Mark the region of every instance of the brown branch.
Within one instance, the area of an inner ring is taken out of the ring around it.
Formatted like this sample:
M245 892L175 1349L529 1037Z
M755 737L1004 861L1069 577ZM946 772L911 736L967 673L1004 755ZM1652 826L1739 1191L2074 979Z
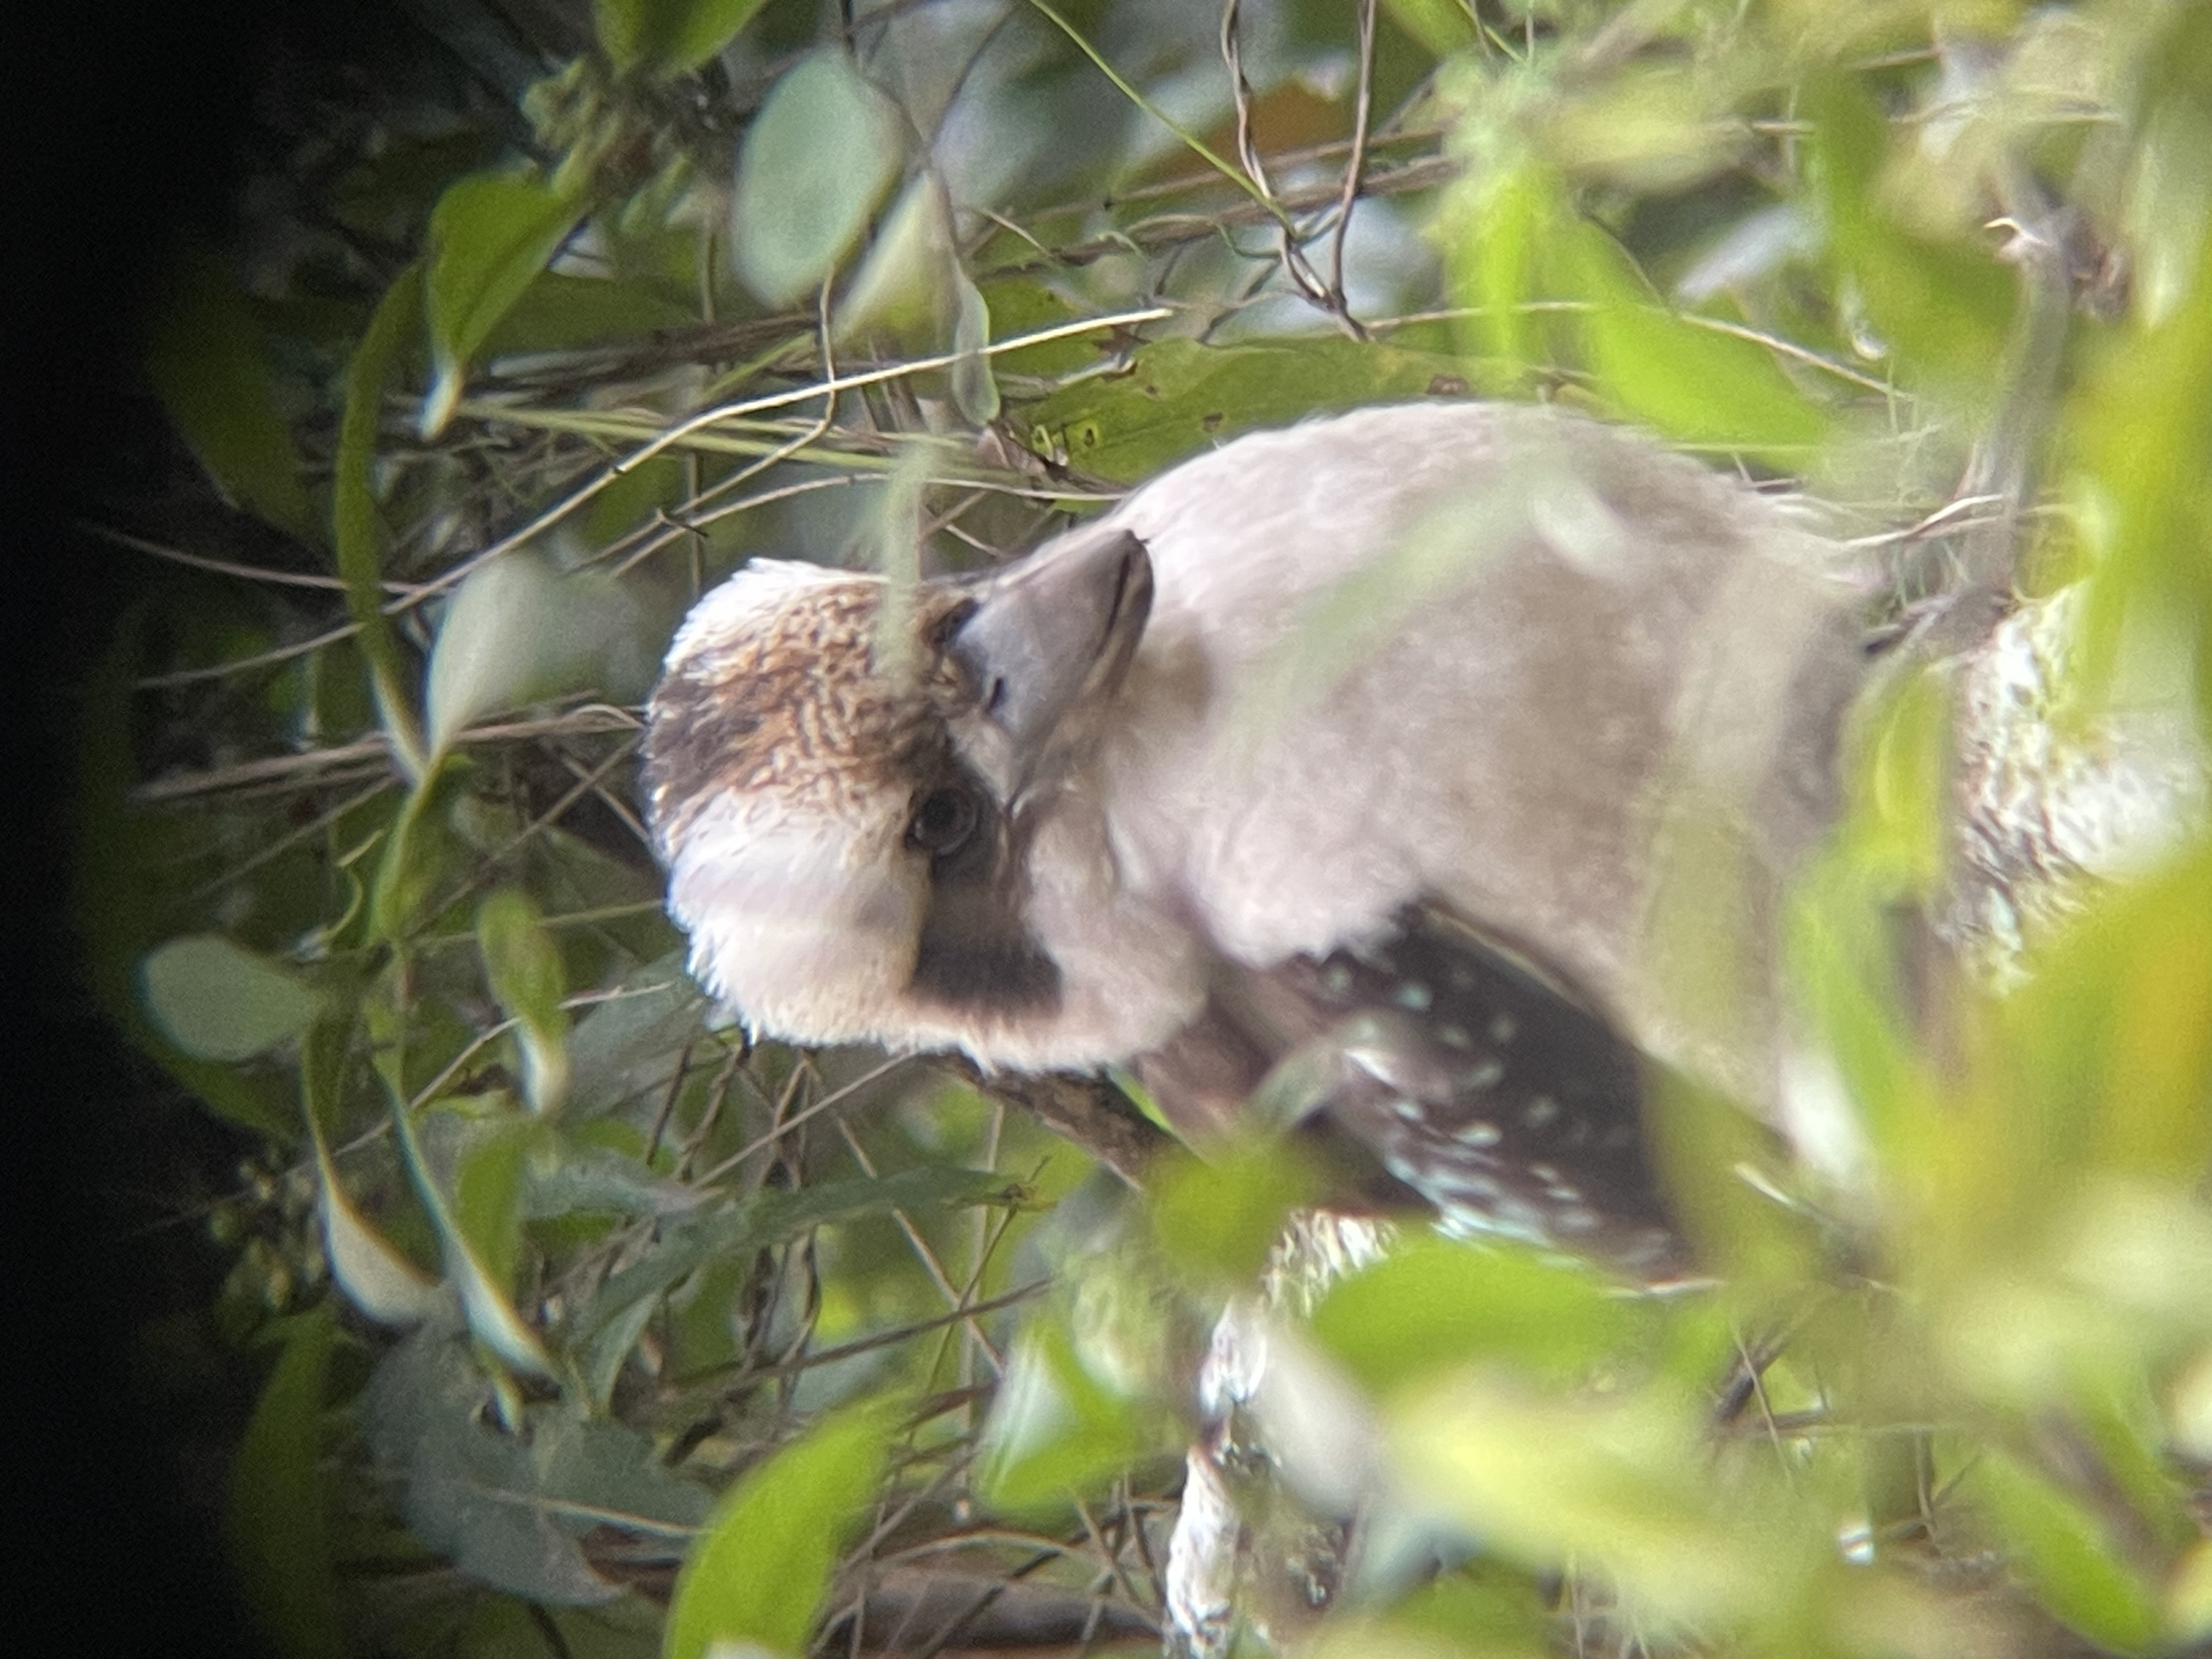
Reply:
M964 1057L947 1057L937 1062L945 1073L988 1097L1026 1111L1047 1127L1081 1148L1133 1187L1141 1185L1152 1159L1174 1143L1170 1136L1136 1113L1117 1091L1101 1080L1060 1073L1030 1074L985 1073Z

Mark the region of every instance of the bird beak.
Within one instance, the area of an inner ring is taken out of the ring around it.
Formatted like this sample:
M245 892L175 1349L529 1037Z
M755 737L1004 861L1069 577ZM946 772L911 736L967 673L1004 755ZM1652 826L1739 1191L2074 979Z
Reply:
M975 610L952 638L951 653L973 678L982 718L975 759L1002 799L1011 803L1081 744L1121 685L1148 619L1153 589L1150 561L1142 542L1125 531L1071 538L1006 571L982 591Z

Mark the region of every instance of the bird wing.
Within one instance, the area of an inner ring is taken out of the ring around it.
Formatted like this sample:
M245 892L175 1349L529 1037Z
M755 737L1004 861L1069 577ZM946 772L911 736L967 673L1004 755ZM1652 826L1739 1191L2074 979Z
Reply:
M1328 1141L1333 1165L1362 1172L1349 1182L1369 1201L1421 1200L1455 1230L1512 1237L1599 1259L1646 1277L1663 1277L1682 1267L1685 1255L1656 1183L1644 1124L1647 1063L1572 991L1529 958L1439 904L1409 906L1379 941L1252 970L1227 965L1215 976L1203 1015L1170 1043L1138 1060L1136 1073L1172 1123L1202 1136L1243 1116Z

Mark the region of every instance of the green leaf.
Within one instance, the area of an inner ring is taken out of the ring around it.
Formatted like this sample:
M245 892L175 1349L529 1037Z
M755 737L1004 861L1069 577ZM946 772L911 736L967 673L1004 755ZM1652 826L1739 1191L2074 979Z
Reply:
M2198 1181L2212 1156L2212 949L2208 951L2203 919L2212 913L2212 844L2166 870L2123 888L2048 942L2036 976L2000 1009L2010 1089L2023 1121L2048 1125L2045 1157L2188 1183Z
M896 119L886 100L840 52L828 51L808 57L781 78L746 132L739 159L732 235L738 275L762 300L772 305L787 304L822 283L853 246L900 167L902 151Z
M1802 109L1814 125L1810 170L1825 210L1829 239L1841 265L1853 282L1873 327L1912 380L1936 380L1954 397L1968 397L1993 384L1992 370L2005 360L2015 287L2013 276L1980 249L1932 240L1900 228L1881 199L1881 168L1891 133L1880 112L1864 92L1838 76L1808 86Z
M544 269L583 216L583 204L531 178L505 173L480 173L458 179L445 191L432 213L425 289L434 376L420 421L424 438L435 437L449 417L471 362L498 322Z
M979 287L995 337L1003 340L1061 326L1077 319L1078 310L1065 296L1031 276L994 276L986 273L979 278ZM992 360L995 372L1002 375L1051 377L1066 375L1094 366L1101 361L1098 339L1071 335L1036 345L997 354Z
M174 923L171 838L179 828L175 816L137 811L129 799L134 782L136 711L132 685L141 666L149 609L142 603L128 609L85 684L77 743L76 817L78 831L70 888L70 917L83 938L87 981L101 1009L127 1036L222 1119L283 1145L296 1132L297 1116L291 1084L271 1069L248 1071L191 1055L171 1041L148 1011L140 969L144 956Z
M403 353L416 326L422 293L419 270L412 264L400 273L383 296L348 367L342 420L333 473L333 532L337 568L345 583L349 611L359 635L381 722L400 768L410 780L420 781L425 770L420 736L405 696L396 636L383 610L383 532L374 485L380 415L386 385L403 362Z
M452 1216L470 1254L505 1304L512 1298L521 1243L521 1200L524 1161L539 1127L508 1114L469 1125L453 1168Z
M1569 1376L1620 1352L1633 1336L1650 1328L1655 1309L1629 1298L1588 1269L1516 1249L1424 1237L1407 1241L1381 1261L1332 1286L1312 1316L1312 1335L1370 1390L1381 1392L1456 1364L1504 1360L1544 1376Z
M761 9L766 0L594 0L593 16L600 45L618 75L641 70L663 77L690 70L720 52Z
M563 574L532 550L501 554L465 578L447 605L431 652L423 692L431 757L442 757L459 734L479 718L578 690L596 690L616 701L640 698L650 686L653 668L673 621L658 592L594 568Z
M1742 1468L1725 1488L1708 1477L1711 1452L1698 1398L1649 1389L1570 1397L1512 1386L1498 1375L1470 1368L1394 1406L1388 1425L1400 1477L1413 1500L1481 1538L1485 1550L1540 1572L1572 1567L1605 1574L1638 1623L1741 1619L1784 1606L1833 1547L1816 1516L1782 1507L1777 1475Z
M246 1060L304 1030L319 1011L315 994L291 971L216 935L198 935L172 940L147 955L141 966L142 991L148 1011L164 1035L186 1054L203 1059L233 1061Z
M1164 340L1139 349L1126 374L1091 378L1042 398L1024 411L1034 448L1047 458L1112 482L1128 483L1149 477L1171 463L1249 429L1283 425L1317 413L1430 396L1455 398L1487 386L1495 377L1491 366L1475 360L1331 337L1281 344L1210 347L1186 339Z
M1292 1210L1312 1201L1322 1187L1321 1171L1287 1139L1254 1137L1206 1150L1204 1158L1178 1155L1164 1161L1150 1180L1154 1238L1169 1261L1202 1279L1240 1286L1253 1282L1280 1237L1285 1218Z
M990 358L984 354L991 337L991 319L987 301L977 286L956 263L950 273L957 302L952 342L958 356L951 371L954 404L963 418L980 428L995 419L1001 410L1000 397Z
M661 1468L647 1437L623 1425L586 1419L560 1403L526 1409L515 1433L494 1428L485 1407L492 1389L467 1344L450 1324L429 1324L401 1340L382 1358L362 1399L360 1419L370 1450L380 1465L401 1476L401 1507L407 1528L423 1546L450 1557L460 1570L497 1589L550 1607L594 1605L613 1600L620 1589L592 1569L578 1540L602 1525L659 1541L689 1536L710 1508L707 1494Z
M1826 418L1793 387L1769 351L1751 340L1704 327L1651 302L1626 254L1594 227L1575 224L1564 248L1553 252L1572 271L1572 287L1591 307L1579 319L1583 352L1602 395L1622 413L1678 441L1731 449L1785 465L1802 465L1826 436Z
M465 1170L454 1200L449 1201L433 1174L404 1098L393 1096L391 1115L405 1166L439 1240L446 1278L459 1295L470 1330L498 1358L516 1371L547 1381L556 1377L553 1364L537 1333L518 1316L507 1296L500 1268L513 1267L507 1243L519 1224L519 1144L512 1148L513 1164L507 1161L510 1150L494 1136L484 1165L472 1181Z
M337 1659L352 1650L341 1622L321 1468L324 1451L319 1417L337 1327L327 1305L282 1322L281 1354L241 1437L232 1466L224 1516L225 1545L246 1600L259 1623L288 1659Z
M1497 361L1509 382L1522 382L1544 364L1530 304L1538 297L1536 282L1541 253L1567 216L1564 193L1553 173L1528 160L1492 156L1448 193L1441 222L1449 240L1457 298L1477 312L1470 332Z
M2041 1474L1999 1449L1990 1448L1974 1469L1972 1480L1990 1522L2044 1604L2059 1620L2106 1648L2128 1654L2145 1652L2156 1644L2162 1627L2155 1590L2123 1555L2100 1521L2077 1499Z
M644 283L543 270L499 319L478 349L486 361L509 356L569 351L604 343L633 341L658 331L677 329L698 321L697 315L665 297Z
M344 1063L349 1021L325 1019L311 1027L303 1039L301 1070L301 1110L309 1133L319 1184L318 1212L331 1277L356 1307L374 1321L388 1326L406 1328L429 1317L447 1304L442 1285L393 1247L349 1200L329 1146L324 1122L331 1115Z
M893 1212L1012 1202L1019 1195L1003 1176L989 1171L921 1167L884 1177L823 1182L792 1192L763 1191L712 1214L685 1218L669 1226L653 1254L611 1275L574 1323L574 1340L582 1346L623 1316L641 1299L657 1297L708 1261L755 1254L820 1225Z
M827 1413L799 1438L746 1473L720 1501L684 1565L670 1609L662 1650L665 1659L704 1659L723 1644L794 1656L804 1652L844 1550L866 1518L884 1480L890 1447L903 1413L896 1401L872 1401Z
M263 332L248 297L234 285L218 260L197 252L182 260L175 291L155 327L147 362L148 374L172 422L219 490L242 507L306 542L318 539L313 512L301 481L290 431L272 398Z
M520 1211L526 1220L560 1218L580 1213L615 1213L664 1218L690 1212L708 1200L712 1192L653 1174L640 1159L609 1147L560 1138L533 1137L524 1165Z
M434 896L449 890L468 852L451 828L447 813L454 792L453 767L411 791L393 820L379 859L368 905L368 928L371 942L395 941L435 918L421 914Z
M886 212L834 314L834 331L840 339L879 334L925 349L939 346L951 327L952 306L951 283L959 269L943 185L926 171L915 174Z
M681 946L633 970L610 989L613 994L586 1012L575 1024L568 1044L570 1071L569 1109L572 1116L609 1111L645 1088L663 1085L692 1042L701 1037L705 998L684 970L685 951Z
M986 1428L977 1489L993 1507L1015 1515L1062 1507L1070 1500L1096 1497L1133 1464L1170 1449L1180 1437L1181 1425L1144 1393L1117 1385L1119 1379L1099 1375L1089 1364L1064 1315L1048 1314L1025 1323L1013 1347Z
M507 1013L517 1022L523 1065L523 1094L532 1109L544 1114L557 1109L564 1097L568 1075L566 1045L568 1017L561 1005L566 989L561 957L534 902L520 888L505 886L488 896L478 910L477 933L478 947L493 994Z
M1474 44L1478 38L1472 9L1454 0L1384 0L1384 10L1395 23L1431 55L1441 58Z

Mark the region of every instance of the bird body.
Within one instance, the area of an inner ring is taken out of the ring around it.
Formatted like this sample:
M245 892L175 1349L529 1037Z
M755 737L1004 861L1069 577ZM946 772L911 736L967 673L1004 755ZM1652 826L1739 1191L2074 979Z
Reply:
M1479 1212L1528 1236L1606 1235L1607 1209L1634 1217L1632 1254L1650 1255L1652 1203L1632 1146L1601 1206L1564 1172L1634 1138L1636 1079L1616 1037L1760 1103L1771 1094L1776 1048L1765 925L1780 880L1830 816L1837 723L1864 674L1856 590L1837 577L1841 556L1783 505L1629 432L1550 409L1440 402L1381 407L1236 441L1176 469L1000 573L893 589L878 576L756 562L701 601L672 646L647 736L647 799L698 977L756 1029L800 1042L965 1051L987 1068L1080 1070L1133 1064L1181 1128L1218 1129L1270 1078L1296 1116L1331 1110L1401 1180L1452 1151ZM1674 962L1726 963L1746 994L1703 1001L1682 993ZM1725 902L1662 904L1686 860L1725 872L1692 891Z
M797 1042L965 1052L988 1070L1133 1068L1182 1131L1200 1140L1243 1115L1331 1133L1450 1225L1574 1250L1656 1282L1686 1265L1641 1139L1646 1070L1675 1066L1797 1130L1782 1080L1796 1061L1774 963L1777 903L1795 866L1835 819L1839 733L1881 668L1867 647L1866 574L1802 511L1624 430L1552 410L1444 402L1378 408L1239 439L1170 471L1001 571L897 587L874 575L756 561L701 601L675 641L649 714L647 804L697 977L754 1030ZM2205 814L2207 765L2192 733L2057 732L2045 704L2061 685L2067 611L2057 603L2022 607L1944 665L1954 690L1954 888L1929 918L1943 947L1995 984L2017 960L2026 923L2063 909L2081 872L2142 860ZM1224 1315L1198 1382L1205 1413L1165 1572L1174 1650L1225 1653L1255 1601L1310 1609L1329 1596L1354 1497L1334 1488L1246 1525L1231 1489L1270 1468L1268 1309L1246 1301ZM1383 1235L1338 1209L1297 1223L1283 1255L1314 1285L1384 1249Z

